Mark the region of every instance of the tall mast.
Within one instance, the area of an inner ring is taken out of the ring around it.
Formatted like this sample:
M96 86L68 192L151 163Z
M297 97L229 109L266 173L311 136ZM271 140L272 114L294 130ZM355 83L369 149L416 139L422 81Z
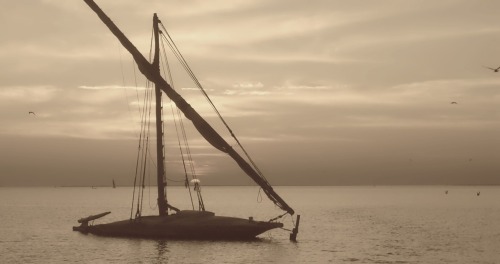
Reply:
M157 177L158 199L159 216L168 215L167 205L166 190L166 186L164 162L165 158L164 155L163 132L162 109L162 96L161 89L155 81L156 116L156 129L157 169ZM158 26L159 22L156 12L153 17L153 28L155 45L154 50L154 58L152 64L152 68L156 73L160 74L159 59L159 30Z

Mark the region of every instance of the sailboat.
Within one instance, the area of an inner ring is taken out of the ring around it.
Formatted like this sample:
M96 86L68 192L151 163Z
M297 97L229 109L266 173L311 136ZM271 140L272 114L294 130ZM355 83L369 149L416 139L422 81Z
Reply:
M152 64L146 59L93 0L83 0L95 13L131 54L142 74L155 85L156 115L156 139L157 165L158 215L143 216L139 210L134 217L120 221L102 224L93 224L94 220L101 218L111 212L106 212L78 219L80 226L73 227L74 231L104 236L173 239L243 240L254 239L259 235L269 230L284 227L283 223L277 221L282 217L288 214L293 216L295 212L276 192L248 156L250 163L237 152L176 92L160 73L159 64L159 26L161 22L155 13L153 17L154 47L155 52ZM276 204L284 213L267 221L256 221L251 216L247 219L235 217L219 216L212 212L206 211L200 194L199 180L192 180L199 197L199 210L180 210L170 204L166 195L165 161L163 139L161 108L161 99L162 93L166 94L183 114L186 118L190 120L201 135L214 147L220 151L229 155L249 177L257 183L270 200ZM297 215L290 237L292 241L296 240L301 215ZM230 129L231 134L242 147Z

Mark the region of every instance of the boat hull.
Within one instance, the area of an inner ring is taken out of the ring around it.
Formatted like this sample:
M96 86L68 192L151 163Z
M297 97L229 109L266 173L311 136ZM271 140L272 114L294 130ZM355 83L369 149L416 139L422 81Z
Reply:
M74 227L73 230L102 236L121 237L157 238L180 239L221 240L251 240L257 238L255 237L271 229L283 227L283 223L255 221L249 219L245 219L232 217L218 216L211 212L203 211L181 211L175 214L166 216L144 216L137 219L119 221L105 224L93 225L82 225L78 227Z

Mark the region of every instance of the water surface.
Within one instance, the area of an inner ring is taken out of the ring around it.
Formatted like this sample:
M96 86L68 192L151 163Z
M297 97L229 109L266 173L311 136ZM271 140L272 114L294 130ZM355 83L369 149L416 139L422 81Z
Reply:
M278 229L261 235L259 241L251 242L180 241L110 238L87 235L72 231L72 226L77 224L76 220L82 217L107 211L113 212L98 222L106 222L130 218L131 187L111 188L0 188L0 263L218 263L496 263L500 257L500 187L470 186L369 186L364 187L275 187L276 191L301 215L301 222L298 243L291 243L288 239L288 231ZM219 214L246 218L252 216L258 220L267 220L280 214L280 210L264 198L260 201L257 187L204 187L203 192L206 209ZM180 186L169 189L170 202L181 209L191 209L188 192ZM144 214L155 214L155 189L150 189L144 201ZM292 228L292 219L288 216L281 219L287 228Z

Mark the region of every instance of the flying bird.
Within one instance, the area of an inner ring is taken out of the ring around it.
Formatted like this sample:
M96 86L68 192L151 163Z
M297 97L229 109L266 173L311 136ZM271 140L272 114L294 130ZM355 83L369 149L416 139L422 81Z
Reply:
M458 103L454 101L452 102L450 103L452 104L458 104Z
M500 66L496 68L493 68L484 66L484 67L494 71L495 72L499 72L500 68Z
M35 116L37 115L33 112L31 111L30 110L28 114L33 114Z

